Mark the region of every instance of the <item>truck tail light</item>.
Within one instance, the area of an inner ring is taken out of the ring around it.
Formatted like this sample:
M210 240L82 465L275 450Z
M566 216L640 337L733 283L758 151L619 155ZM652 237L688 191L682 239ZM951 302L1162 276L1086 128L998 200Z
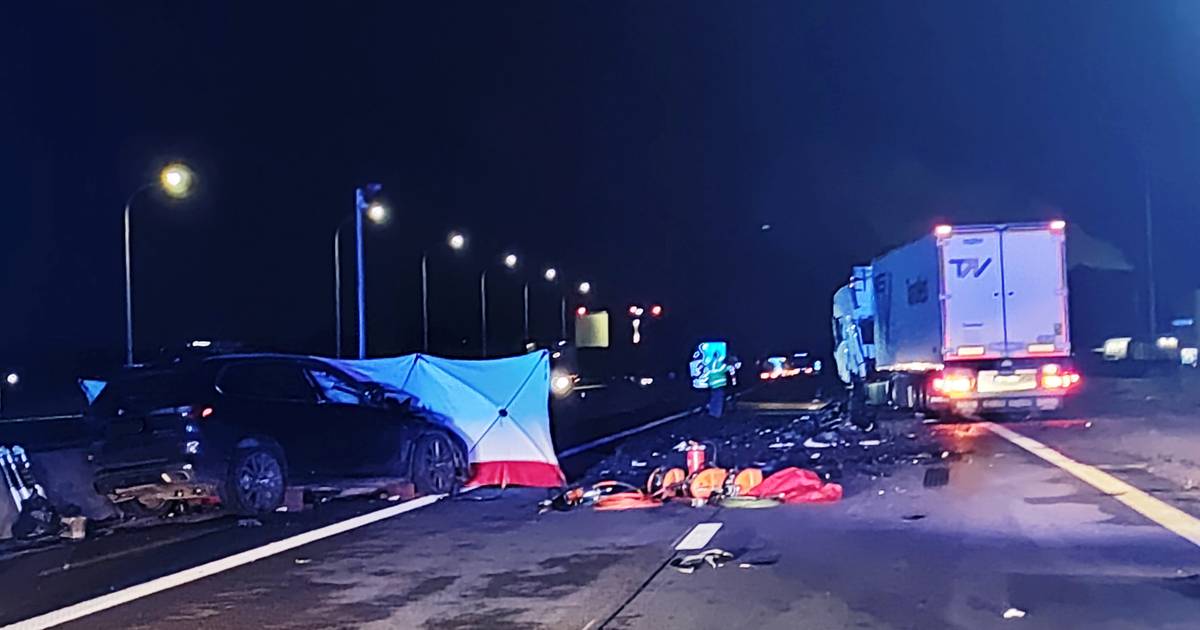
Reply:
M1041 371L1041 387L1044 389L1068 389L1080 383L1082 379L1079 374L1061 367L1060 365L1051 363L1043 365Z
M943 373L935 377L932 381L932 386L935 392L951 396L965 394L974 390L974 379L968 376L961 374L947 374Z

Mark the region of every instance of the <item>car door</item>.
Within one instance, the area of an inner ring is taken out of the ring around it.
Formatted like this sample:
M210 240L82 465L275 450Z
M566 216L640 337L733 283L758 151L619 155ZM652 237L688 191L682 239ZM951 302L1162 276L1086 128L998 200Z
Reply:
M292 362L267 360L245 360L231 363L223 367L216 376L217 388L236 409L238 427L248 435L260 435L277 441L284 450L290 474L297 481L336 473L336 466L328 445L334 442L333 424L321 408L317 394L300 365Z
M344 474L361 475L387 475L393 473L393 460L402 447L403 429L395 413L384 404L374 403L365 399L365 384L353 379L331 366L314 363L306 366L306 373L317 390L321 405L336 424L338 435L335 458Z

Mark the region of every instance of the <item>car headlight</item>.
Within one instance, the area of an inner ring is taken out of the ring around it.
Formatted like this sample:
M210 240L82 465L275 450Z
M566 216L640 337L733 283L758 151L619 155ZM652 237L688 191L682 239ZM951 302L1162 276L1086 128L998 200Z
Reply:
M572 391L574 383L572 376L563 372L556 371L551 374L550 386L553 394L559 397L565 397Z

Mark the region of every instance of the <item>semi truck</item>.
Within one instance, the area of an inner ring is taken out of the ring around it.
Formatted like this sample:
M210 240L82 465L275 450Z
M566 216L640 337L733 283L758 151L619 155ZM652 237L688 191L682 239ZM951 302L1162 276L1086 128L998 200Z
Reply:
M867 266L855 266L848 283L835 292L833 302L835 358L840 378L852 389L852 401L968 417L987 415L1033 415L1060 410L1082 379L1071 363L1064 220L1050 222L938 226L929 235L880 255Z

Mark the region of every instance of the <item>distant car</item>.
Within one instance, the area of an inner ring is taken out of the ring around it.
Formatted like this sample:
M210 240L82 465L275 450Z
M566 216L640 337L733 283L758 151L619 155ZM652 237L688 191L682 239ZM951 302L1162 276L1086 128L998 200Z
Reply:
M811 357L806 353L796 353L789 356L785 355L780 355L768 357L759 363L759 380L767 381L791 378L797 376L815 376L821 374L822 362Z
M88 416L98 433L90 455L96 468L95 488L130 513L151 514L167 511L173 501L219 500L228 510L244 514L271 512L283 504L285 489L291 484L350 477L389 477L410 479L421 493L452 493L468 477L467 446L453 430L413 406L412 398L320 359L300 356L255 354L218 356L130 370L108 384L90 407Z

